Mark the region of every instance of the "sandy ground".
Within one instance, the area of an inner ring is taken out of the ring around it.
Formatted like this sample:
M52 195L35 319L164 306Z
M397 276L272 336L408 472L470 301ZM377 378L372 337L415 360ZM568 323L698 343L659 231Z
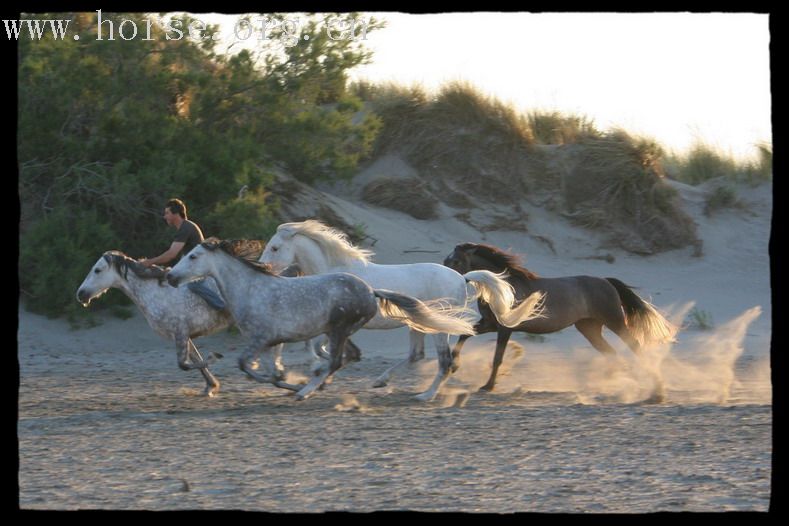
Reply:
M18 352L20 365L19 419L20 507L50 509L241 509L278 511L371 510L604 512L766 510L769 502L772 417L769 356L771 325L768 243L772 199L770 186L740 189L745 208L704 217L700 190L682 186L686 206L698 223L705 255L693 258L691 248L644 258L598 247L601 240L537 208L530 209L529 233L504 231L482 233L448 215L436 221L417 221L397 212L345 202L335 194L327 197L351 224L362 223L375 239L376 262L442 261L457 242L482 240L526 255L526 266L545 277L580 274L618 277L680 322L692 306L706 312L715 325L710 330L687 329L679 334L678 342L635 359L614 335L606 335L619 352L622 367L614 371L573 328L541 338L513 337L496 393L477 393L488 376L495 335L478 336L465 345L460 369L435 402L424 404L412 398L431 382L436 366L432 343L427 341L427 359L380 389L371 388L372 380L387 366L407 354L406 330L360 331L353 338L365 353L362 361L343 369L329 387L303 403L278 389L246 379L235 365L244 339L226 332L196 340L201 350L222 352L226 357L211 367L223 385L219 397L201 397L202 377L177 369L174 346L155 335L139 315L127 320L105 318L100 326L84 331L19 310ZM668 400L662 404L644 404L652 392L649 370L658 371L667 386ZM295 379L306 370L307 356L289 349L284 358ZM553 240L556 254L530 232ZM606 253L615 255L614 263L588 258Z

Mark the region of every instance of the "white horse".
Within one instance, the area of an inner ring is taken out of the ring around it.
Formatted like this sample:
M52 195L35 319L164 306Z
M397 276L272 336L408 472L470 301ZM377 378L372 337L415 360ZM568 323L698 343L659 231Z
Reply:
M191 339L217 332L230 326L233 321L228 310L219 311L209 306L206 301L187 289L174 289L163 282L167 269L159 267L146 268L120 251L107 251L95 263L77 291L77 300L85 306L112 288L118 288L136 304L153 330L162 337L176 342L178 365L183 370L199 369L206 382L204 394L212 396L218 392L220 384L208 369L208 364L222 356L214 353L204 361Z
M462 275L452 269L436 263L392 264L377 264L369 261L374 252L352 245L343 233L314 220L281 224L258 260L271 265L276 269L296 263L305 275L333 272L348 272L361 278L373 287L393 290L425 301L442 300L464 307L479 296L490 306L500 324L509 327L515 327L527 320L539 317L542 297L540 293L532 294L516 307L512 308L515 299L512 287L500 276L485 270L468 272ZM459 353L450 353L448 333L433 335L439 362L439 371L431 387L418 397L423 400L432 400L451 373L458 368ZM424 332L411 327L409 357L387 369L374 383L375 388L384 386L397 368L424 358ZM390 329L401 327L403 323L377 315L365 325L365 329ZM470 291L466 283L474 284L475 288Z
M239 362L240 368L253 378L262 382L269 381L282 388L299 389L283 382L284 375L277 351L280 343L307 340L323 334L329 337L330 357L329 364L314 372L313 378L298 390L297 398L304 399L329 380L342 365L342 356L347 338L378 314L387 319L394 318L421 332L463 334L474 333L466 308L452 308L427 302L390 291L375 289L357 277L347 273L336 273L302 277L284 277L274 274L270 267L234 256L230 242L211 238L197 246L171 269L166 278L172 286L209 275L214 279L238 327L251 341ZM262 352L266 375L256 372L251 366Z

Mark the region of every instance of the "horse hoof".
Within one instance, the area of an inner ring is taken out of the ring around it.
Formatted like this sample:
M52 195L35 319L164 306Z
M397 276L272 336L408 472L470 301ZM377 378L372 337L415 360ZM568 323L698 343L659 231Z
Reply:
M372 386L374 388L379 388L384 387L388 384L387 380L383 380L379 379L375 381Z
M215 352L212 352L211 354L214 358L215 359L221 359L225 356L223 354Z
M479 388L479 391L491 392L494 388L494 385L492 385L486 384Z
M426 393L421 393L415 396L414 398L420 401L424 402L428 402L432 401L435 397L435 394L431 394L430 392L424 392Z
M665 393L659 392L654 393L648 398L641 403L646 404L661 404L666 402L666 397Z

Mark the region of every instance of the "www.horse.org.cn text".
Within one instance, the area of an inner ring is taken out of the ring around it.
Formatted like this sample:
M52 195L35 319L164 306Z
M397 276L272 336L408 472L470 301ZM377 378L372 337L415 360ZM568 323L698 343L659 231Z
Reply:
M236 22L233 29L233 37L238 40L245 41L256 38L260 40L270 40L277 39L285 46L290 47L309 40L310 35L306 33L302 35L304 23L300 18L296 17L280 20L263 17L241 19ZM350 18L331 17L324 20L322 31L326 32L327 37L332 40L366 40L370 20Z
M153 31L154 23L149 17L142 21L126 18L118 20L108 18L100 9L96 11L95 39L99 41L134 40L153 41L158 39L171 40L181 40L185 38L195 41L219 40L252 41L266 41L277 42L286 47L291 47L310 40L312 34L304 32L307 22L301 18L296 16L279 19L262 15L244 17L237 20L230 31L209 31L209 25L198 19L187 19L188 23L183 19L176 18L159 20L162 33ZM56 40L66 40L69 36L69 30L72 20L66 19L20 19L3 21L8 39L13 40L28 37L32 40L41 40L50 36ZM319 33L324 32L329 40L366 40L370 19L335 16L325 18L317 27ZM80 34L72 34L73 40L80 40Z

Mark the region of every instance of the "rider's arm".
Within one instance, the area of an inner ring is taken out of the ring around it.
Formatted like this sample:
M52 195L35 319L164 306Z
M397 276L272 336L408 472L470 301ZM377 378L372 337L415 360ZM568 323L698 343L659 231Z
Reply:
M140 260L141 264L147 267L155 264L160 265L165 264L173 260L186 244L183 242L174 241L167 251L153 258Z

